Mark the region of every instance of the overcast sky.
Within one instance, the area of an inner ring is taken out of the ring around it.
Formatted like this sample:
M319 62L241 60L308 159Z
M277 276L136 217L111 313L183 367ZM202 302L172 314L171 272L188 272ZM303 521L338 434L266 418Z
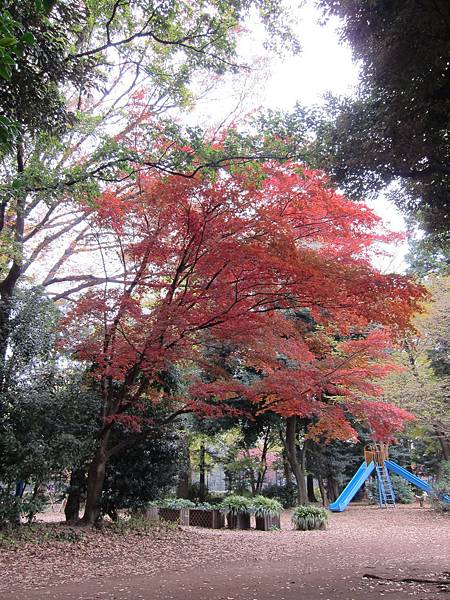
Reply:
M305 6L295 10L297 21L292 23L302 46L302 52L297 56L289 56L281 58L267 55L262 46L262 30L250 23L246 32L241 36L240 53L248 61L249 56L253 56L256 63L246 85L241 75L233 82L228 80L223 86L214 87L212 93L199 103L199 110L203 120L220 121L236 108L240 101L240 108L236 115L238 119L247 113L266 108L289 110L293 108L296 102L306 105L322 103L324 95L328 92L339 95L351 94L357 85L358 77L358 65L352 61L351 49L339 39L339 19L329 19L326 25L320 25L322 15L314 6L314 0L308 0ZM382 218L388 226L397 231L405 231L405 222L398 210L381 196L374 202L368 202ZM405 267L404 257L407 250L406 243L393 249L395 256L377 264L383 270L391 270L402 271ZM242 102L242 87L246 90L247 95Z

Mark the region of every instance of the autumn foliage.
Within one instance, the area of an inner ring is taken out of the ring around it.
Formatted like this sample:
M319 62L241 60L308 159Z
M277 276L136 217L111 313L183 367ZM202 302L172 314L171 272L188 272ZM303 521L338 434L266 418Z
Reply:
M101 229L105 246L113 238L119 243L124 283L82 296L65 322L78 357L95 365L94 375L101 383L105 405L104 417L109 423L117 419L131 427L139 427L139 423L126 415L126 408L145 399L158 403L163 396L157 381L169 364L195 362L207 368L208 346L224 342L234 344L236 357L265 375L252 387L219 378L212 384L194 383L191 398L178 398L178 408L201 412L221 412L229 399L245 393L262 410L274 410L285 416L293 414L317 418L311 433L350 438L353 432L344 416L344 408L361 416L361 398L377 395L380 389L374 381L389 371L384 354L398 332L408 327L411 314L418 309L424 291L403 275L382 275L369 262L381 243L396 237L383 230L379 220L365 205L355 204L329 188L323 175L294 164L282 166L267 163L257 177L249 178L245 170L210 179L142 176L135 187L103 194L92 217ZM289 315L305 308L315 327L307 327ZM340 397L340 402L330 402L329 397Z
M139 418L130 415L130 408L149 401L157 405L168 400L159 380L170 364L197 365L206 373L215 347L226 343L238 364L252 367L261 376L247 386L215 367L214 377L195 379L185 397L170 399L172 410L215 415L233 409L233 399L241 395L250 399L259 411L273 410L286 417L294 414L312 418L311 436L353 438L354 432L344 415L349 411L359 418L368 419L379 435L392 434L388 427L377 427L380 410L364 410L364 400L380 393L376 380L387 372L386 351L400 331L408 328L411 315L418 310L425 291L402 274L383 275L372 266L371 257L382 248L380 244L396 237L383 230L379 219L364 204L355 204L329 188L324 175L295 164L285 165L266 164L250 177L244 168L214 178L189 178L143 175L133 187L103 194L92 216L105 249L117 247L123 282L83 295L65 321L66 337L78 358L93 364L92 372L102 391L104 432L117 420L130 429L140 429ZM295 317L300 311L307 315L307 321ZM407 417L407 413L397 413L397 420Z

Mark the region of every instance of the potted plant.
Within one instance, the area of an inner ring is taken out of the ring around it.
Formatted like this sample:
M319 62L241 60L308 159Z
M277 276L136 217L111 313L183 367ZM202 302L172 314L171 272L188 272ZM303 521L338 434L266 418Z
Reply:
M157 501L149 501L143 506L143 510L142 511L145 517L153 521L158 521L159 519L159 502Z
M253 512L255 516L256 529L266 531L273 529L280 529L280 514L283 508L280 502L274 499L259 495L253 499Z
M218 529L224 527L225 523L225 518L223 513L212 505L206 502L197 504L194 508L189 509L189 525L192 526L204 527Z
M248 498L236 495L230 495L223 500L220 506L221 510L227 515L227 520L228 528L233 529L250 529L250 516L252 509L252 503Z
M162 520L170 522L178 522L182 525L189 525L189 509L195 507L195 504L189 500L180 498L176 498L172 499L165 499L159 503L159 515Z
M294 510L292 517L292 521L295 529L304 531L309 530L325 529L328 521L328 513L326 509L312 506L297 506Z

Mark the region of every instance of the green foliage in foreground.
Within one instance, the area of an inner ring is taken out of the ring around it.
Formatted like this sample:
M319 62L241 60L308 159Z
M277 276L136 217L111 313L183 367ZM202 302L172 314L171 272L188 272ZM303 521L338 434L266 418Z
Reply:
M234 515L241 514L248 514L252 512L252 500L243 496L235 495L230 495L221 502L220 509L226 511Z
M40 497L29 497L21 498L13 495L6 490L0 489L0 529L17 526L21 521L21 519L26 518L30 524L31 523L35 514L41 511L45 505L45 501Z
M294 509L292 517L292 521L295 529L303 531L321 529L325 529L328 521L328 513L326 509L312 506L299 506Z
M41 524L34 524L25 527L17 528L8 528L0 530L0 549L14 548L26 544L44 544L54 542L72 543L82 541L88 533L82 530L59 525Z
M276 516L280 514L283 509L282 504L275 499L269 498L261 495L257 495L253 500L252 505L252 511L255 515L257 517Z

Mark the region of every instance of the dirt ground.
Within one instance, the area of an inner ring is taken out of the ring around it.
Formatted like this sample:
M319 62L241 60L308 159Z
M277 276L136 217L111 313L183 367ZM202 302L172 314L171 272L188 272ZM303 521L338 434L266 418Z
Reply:
M39 545L32 544L0 551L0 599L5 600L259 600L358 600L391 599L444 600L450 592L450 519L413 505L384 511L371 507L352 507L343 513L330 515L330 525L327 531L297 532L291 529L289 512L283 515L281 531L270 532L213 530L188 527L176 530L160 530L144 534L115 535L92 531L77 542L50 542Z

